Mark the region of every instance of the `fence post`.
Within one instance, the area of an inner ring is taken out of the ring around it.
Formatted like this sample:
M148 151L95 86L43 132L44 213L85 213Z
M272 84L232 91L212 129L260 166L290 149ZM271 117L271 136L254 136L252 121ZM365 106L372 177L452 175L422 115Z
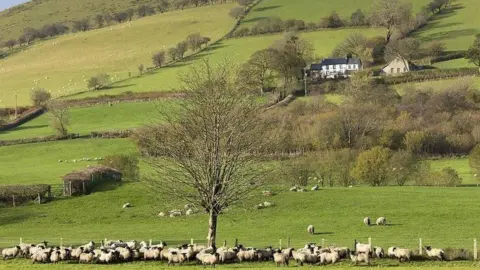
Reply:
M235 238L235 247L238 246L238 240L239 239Z
M422 256L423 254L423 247L422 238L419 238L419 255Z
M23 239L24 238L20 237L20 242L19 243L20 245L23 244Z
M287 242L287 248L290 248L291 246L291 239L292 238L288 237Z
M152 244L152 239L149 239L149 246L153 245Z
M222 246L227 247L227 240L224 240L224 245Z
M477 241L477 240L475 237L474 242L474 260L476 261L478 258Z
M370 236L368 239L368 241L370 248L370 252L372 252L372 240Z
M282 247L282 239L280 239L279 242L279 248L281 251Z
M356 251L356 247L357 241L355 238L354 241L353 250Z
M194 239L192 237L190 243L192 246L194 243Z
M321 247L324 248L325 248L325 239L322 238L321 241Z
M12 199L13 207L16 207L15 200L15 195L12 195Z
M105 238L104 241L104 245L107 245L107 238Z

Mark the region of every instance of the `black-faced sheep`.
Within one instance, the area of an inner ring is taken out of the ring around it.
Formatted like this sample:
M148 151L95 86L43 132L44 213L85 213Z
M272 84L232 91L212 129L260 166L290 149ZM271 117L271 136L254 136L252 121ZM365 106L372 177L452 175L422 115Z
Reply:
M446 259L444 250L436 248L432 248L431 246L426 246L424 247L426 251L428 257L432 259L437 259L441 261Z

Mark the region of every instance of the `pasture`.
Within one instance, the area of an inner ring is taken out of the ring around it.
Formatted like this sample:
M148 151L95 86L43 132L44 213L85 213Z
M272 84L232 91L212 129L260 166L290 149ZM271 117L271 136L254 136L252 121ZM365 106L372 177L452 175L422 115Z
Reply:
M329 1L307 0L297 0L293 1L289 0L264 0L248 14L242 24L242 26L250 27L259 21L271 17L278 17L285 20L288 19L300 19L306 22L312 22L317 23L322 18L329 15L331 12L335 11L344 19L350 19L350 15L358 9L360 9L364 12L370 11L374 0L345 0ZM428 0L406 0L411 3L412 3L414 11L418 11L430 1Z
M129 78L129 71L133 77L139 74L137 68L141 63L146 67L152 66L151 54L174 46L179 42L184 40L188 35L196 32L209 37L214 41L226 34L233 26L233 19L228 16L228 11L235 4L222 4L165 13L86 32L70 34L58 38L35 43L21 52L0 60L0 80L2 84L2 90L0 94L0 107L10 107L15 105L14 93L18 95L18 105L30 105L29 93L33 87L41 87L50 91L54 97L87 90L87 81L90 77L102 72L108 73L113 81Z
M133 153L136 151L133 143L127 139L92 139L90 140L79 139L75 140L61 141L19 145L0 147L0 185L31 184L62 184L60 177L74 170L84 168L88 165L95 165L97 162L61 163L57 162L60 160L69 160L87 158L104 157L108 155Z
M466 50L473 43L475 34L480 33L479 27L480 25L480 20L478 20L478 14L480 11L480 6L477 0L459 0L454 3L441 14L437 15L434 19L416 33L414 37L419 39L423 43L427 43L435 41L445 43L446 49L451 51L460 50Z
M166 109L170 109L173 105L175 101L163 100L152 102L138 102L113 104L112 106L106 105L99 105L92 107L70 108L70 120L71 124L69 128L69 132L74 133L78 133L81 135L87 135L93 131L99 131L122 130L138 127L155 121L155 118L159 110ZM36 137L42 137L56 134L50 125L50 115L47 113L23 125L8 131L0 132L0 140L5 140Z
M180 87L179 74L184 74L188 73L190 67L201 58L208 59L211 63L215 63L227 60L239 65L246 62L253 53L271 46L274 42L283 38L282 34L262 36L228 39L213 45L204 51L198 54L176 64L153 71L140 77L130 79L113 85L111 89L99 91L92 91L77 95L70 98L80 98L96 96L103 94L119 94L126 91L138 92L153 91L176 91ZM367 36L383 35L384 29L344 29L340 30L329 30L314 32L301 33L301 37L312 42L316 50L316 54L319 58L328 56L337 44L344 40L349 35L354 32L361 32Z
M438 69L446 69L455 68L472 67L470 68L476 67L475 65L468 60L464 58L459 58L461 59L456 59L448 61L434 63L433 66L434 67Z
M480 89L480 78L476 77L465 77L461 78L457 78L441 80L436 80L420 82L400 84L392 86L398 91L401 96L408 91L413 87L417 89L428 89L439 90L444 89L459 83L467 83L471 84L478 89Z

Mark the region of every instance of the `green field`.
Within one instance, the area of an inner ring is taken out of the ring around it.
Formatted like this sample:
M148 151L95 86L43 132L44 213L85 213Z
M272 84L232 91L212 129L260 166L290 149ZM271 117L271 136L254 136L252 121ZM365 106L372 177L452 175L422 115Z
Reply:
M101 72L106 72L111 75L112 80L118 80L128 78L128 72L138 75L137 66L143 63L145 67L152 66L151 54L167 49L186 38L189 34L197 32L216 40L226 34L233 25L233 19L228 16L228 11L234 4L212 5L199 8L170 12L100 29L79 33L71 34L51 40L36 43L21 52L0 60L0 80L2 84L2 90L0 94L0 107L9 106L14 106L15 102L14 94L18 94L18 105L30 105L29 92L36 86L44 88L52 92L53 97L87 90L87 79ZM141 89L146 92L151 89ZM156 87L163 87L160 83ZM33 81L38 80L38 84Z
M241 25L250 27L257 22L263 19L271 17L279 17L282 19L301 19L307 22L313 22L317 23L322 18L328 15L333 11L335 11L344 19L350 18L350 15L358 9L361 9L365 12L369 12L375 0L342 0L330 1L308 0L264 0L249 13ZM430 1L428 0L406 0L413 4L413 10L418 11Z
M168 101L157 101L155 102L141 102L113 104L112 106L102 105L92 107L74 108L70 108L70 124L69 132L74 133L78 133L82 135L87 135L92 131L99 131L122 130L138 127L154 121L158 111L172 106L172 102ZM50 115L47 113L14 129L8 131L0 132L0 140L5 140L54 135L54 131L50 126Z
M227 59L235 63L240 64L248 60L251 54L259 50L265 49L270 46L276 41L282 39L282 35L278 34L258 37L250 37L224 40L201 53L185 61L180 62L170 67L162 68L153 72L153 74L147 74L141 77L131 79L114 85L115 88L103 91L93 91L71 97L72 98L79 98L95 96L107 93L110 94L118 94L127 91L139 92L150 91L174 91L180 87L180 83L178 79L179 74L187 73L192 64L196 62L199 58L207 58L213 63L223 61ZM340 30L330 30L315 32L302 33L301 37L312 42L315 48L318 57L326 57L330 54L334 47L349 35L354 32L360 32L368 36L383 35L384 30L380 29L344 29Z
M480 6L477 0L459 0L454 2L451 8L447 9L444 13L436 16L434 20L428 23L427 26L418 31L415 37L420 39L423 43L436 41L445 43L447 50L466 50L473 42L475 34L480 33L480 20L477 18L480 11Z
M439 171L444 168L449 167L454 168L459 174L459 175L463 180L463 184L480 184L480 177L474 178L474 174L469 164L468 158L460 158L456 159L446 159L434 160L430 161L431 169L435 171Z
M472 67L470 68L476 67L475 65L468 60L464 58L460 58L462 59L457 59L448 61L440 62L433 64L434 67L440 69L460 68L465 67Z
M417 89L428 89L439 90L447 88L456 84L460 82L462 83L466 82L471 84L478 89L480 89L480 78L476 77L464 77L462 78L458 78L442 80L436 80L421 82L401 84L396 85L392 86L398 91L400 95L403 95L406 91L412 87L414 87Z
M75 163L59 163L58 160L70 160L88 158L104 157L108 155L135 152L135 147L133 143L126 139L97 139L88 140L79 139L66 141L51 142L0 147L0 185L23 184L62 184L60 177L74 170L84 168L88 165L95 165L96 161L88 162L84 161Z

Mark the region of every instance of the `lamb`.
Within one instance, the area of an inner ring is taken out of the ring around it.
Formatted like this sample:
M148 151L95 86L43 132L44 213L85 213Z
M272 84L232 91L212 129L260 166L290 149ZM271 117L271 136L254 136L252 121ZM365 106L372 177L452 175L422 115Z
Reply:
M350 255L351 260L355 263L356 266L359 262L364 262L370 265L370 261L369 254L367 253L359 253L355 254L355 252L351 252Z
M397 248L394 246L389 248L388 248L387 252L387 256L390 258L394 258L395 256L395 252L393 251Z
M356 243L356 252L359 253L370 253L372 249L371 244L368 244Z
M372 225L371 224L370 218L369 217L365 217L363 221L364 224L368 226Z
M334 264L340 259L339 257L339 253L333 250L332 249L330 253L325 252L320 254L320 263L323 264L330 264L328 263Z
M386 224L386 219L385 217L381 217L377 219L376 224L376 225L380 226L381 225L385 226Z
M178 263L180 265L185 261L185 257L181 254L174 251L172 252L170 252L168 256L168 266L169 266L173 264Z
M219 261L219 254L217 253L213 253L215 254L204 254L206 255L202 257L202 262L204 266L208 265L212 265L210 266L215 267L216 263L217 265Z
M377 258L381 258L385 257L385 253L383 248L376 246L373 249L373 251L375 255Z
M309 225L307 228L307 231L308 233L313 235L315 230L313 225Z
M277 267L280 265L288 266L289 262L289 259L290 255L288 254L283 253L279 248L273 255L274 261Z
M80 254L79 259L79 263L92 263L94 261L95 255L93 251L92 251L88 253L84 253Z
M7 248L2 250L2 255L4 260L8 259L9 258L14 258L21 253L21 248L20 246L16 246L12 248Z
M55 264L58 263L61 259L61 252L59 251L55 251L51 253L50 258L50 262Z
M445 259L445 253L442 249L434 248L430 247L432 246L426 246L424 247L426 251L428 257L432 259L438 259L441 261Z
M412 253L409 249L397 248L395 247L393 250L394 253L396 258L400 261L398 262L406 261L410 261L412 254Z

